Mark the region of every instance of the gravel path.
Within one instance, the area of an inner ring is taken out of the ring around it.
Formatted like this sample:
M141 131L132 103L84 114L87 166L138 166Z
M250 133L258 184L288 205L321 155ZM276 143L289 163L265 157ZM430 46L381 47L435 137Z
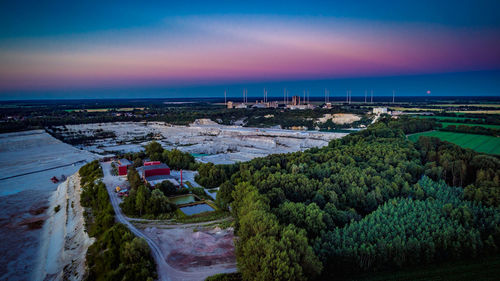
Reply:
M107 188L111 201L113 207L115 211L116 219L121 223L128 227L135 235L144 239L148 244L150 246L153 257L157 265L158 279L164 281L191 280L204 280L207 276L219 272L211 272L211 270L202 270L194 272L187 272L178 270L169 265L166 261L165 256L168 256L168 253L164 255L159 245L134 226L122 212L119 206L120 200L118 196L113 191L116 186L124 183L125 181L119 177L111 175L110 171L111 169L111 162L101 163L104 175L103 181Z

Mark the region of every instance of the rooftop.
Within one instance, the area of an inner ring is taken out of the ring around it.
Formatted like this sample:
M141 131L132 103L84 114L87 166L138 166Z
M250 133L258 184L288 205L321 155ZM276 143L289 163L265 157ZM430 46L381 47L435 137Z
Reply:
M118 160L121 166L122 165L132 165L132 162L127 159L123 158Z
M177 186L180 184L171 176L169 175L155 175L157 176L153 176L147 177L145 178L147 182L148 182L153 186L164 181L169 181L173 184Z
M147 170L164 169L169 168L167 164L161 163L162 164L154 165L144 166L137 168L137 170L139 173L143 173L142 172Z

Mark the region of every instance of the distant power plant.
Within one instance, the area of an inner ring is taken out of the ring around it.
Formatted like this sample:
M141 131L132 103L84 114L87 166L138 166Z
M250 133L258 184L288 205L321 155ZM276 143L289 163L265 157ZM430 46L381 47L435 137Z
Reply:
M262 93L262 100L255 100L255 103L249 103L248 98L248 91L245 87L242 91L242 102L228 101L228 90L224 90L224 103L227 109L242 108L277 108L279 107L291 109L308 109L315 108L315 105L311 104L310 99L310 91L305 89L301 93L290 96L290 91L286 88L283 89L283 99L281 104L279 99L272 101L269 100L269 91L267 88L263 88ZM332 108L332 103L330 98L333 92L326 88L324 88L324 101L323 108ZM366 88L364 91L364 104L374 103L374 91L372 88L369 92ZM345 102L337 101L338 104L344 103L349 105L352 104L352 89L346 89ZM390 99L387 103L395 104L396 94L396 89L392 89L392 103Z

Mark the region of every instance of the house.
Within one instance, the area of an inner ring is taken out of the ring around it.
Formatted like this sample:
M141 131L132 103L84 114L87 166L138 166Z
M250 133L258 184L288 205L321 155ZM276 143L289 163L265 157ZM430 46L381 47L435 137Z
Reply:
M170 169L166 164L162 163L158 164L155 164L147 165L137 168L137 171L143 180L144 180L148 177L152 176L165 175L170 175Z
M118 162L118 173L120 176L127 175L128 167L132 165L132 162L127 159L120 159L116 162Z
M387 108L383 107L376 107L378 108L373 108L373 114L384 114L388 113Z

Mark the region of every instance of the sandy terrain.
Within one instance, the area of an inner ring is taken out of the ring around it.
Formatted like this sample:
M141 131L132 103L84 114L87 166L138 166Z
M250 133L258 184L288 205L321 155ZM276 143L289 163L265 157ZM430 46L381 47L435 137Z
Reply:
M83 149L99 153L104 153L116 151L127 152L141 151L143 145L153 137L158 140L167 149L176 148L186 152L210 155L198 157L198 161L220 164L228 164L239 162L248 161L256 157L261 157L274 153L285 153L299 151L314 147L321 147L327 145L330 140L343 137L346 133L335 133L311 131L300 131L276 129L247 128L238 126L223 126L209 120L202 119L188 126L172 126L161 122L139 123L114 123L69 125L65 127L72 133L81 132L86 135L91 135L97 130L113 131L117 137L113 139L99 140L91 144L82 146Z
M319 118L317 122L324 123L331 119L333 123L342 125L345 124L349 124L362 119L358 115L345 113L339 113L335 114L326 114L321 118Z
M31 278L39 249L44 225L50 216L49 198L59 186L49 181L52 176L70 175L76 172L84 162L71 164L80 160L89 161L97 157L87 151L81 151L50 136L42 130L35 130L15 133L0 134L0 201L0 246L0 280L36 280ZM15 177L4 179L16 175L22 175Z
M32 131L18 132L14 133L0 134L0 196L12 194L20 191L29 189L44 190L54 190L58 187L50 181L51 176L55 176L59 177L63 174L69 176L78 170L79 166L83 165L85 161L91 161L97 157L93 154L83 150L79 150L74 147L54 138L42 130L34 130ZM17 174L22 176L15 177ZM74 163L81 161L83 163Z
M83 208L80 204L80 193L81 195L80 183L78 174L74 174L64 182L60 184L57 190L50 199L50 207L48 211L49 218L43 226L42 243L39 252L37 265L33 275L33 280L82 280L85 269L85 256L88 248L93 242L95 238L90 238L84 228ZM54 206L60 206L60 210L55 213Z
M233 271L236 267L236 261L234 251L233 236L233 229L207 228L192 225L188 227L165 228L160 225L150 227L143 228L144 233L158 244L163 252L168 264L180 271L205 273L207 278L211 274L229 271Z

